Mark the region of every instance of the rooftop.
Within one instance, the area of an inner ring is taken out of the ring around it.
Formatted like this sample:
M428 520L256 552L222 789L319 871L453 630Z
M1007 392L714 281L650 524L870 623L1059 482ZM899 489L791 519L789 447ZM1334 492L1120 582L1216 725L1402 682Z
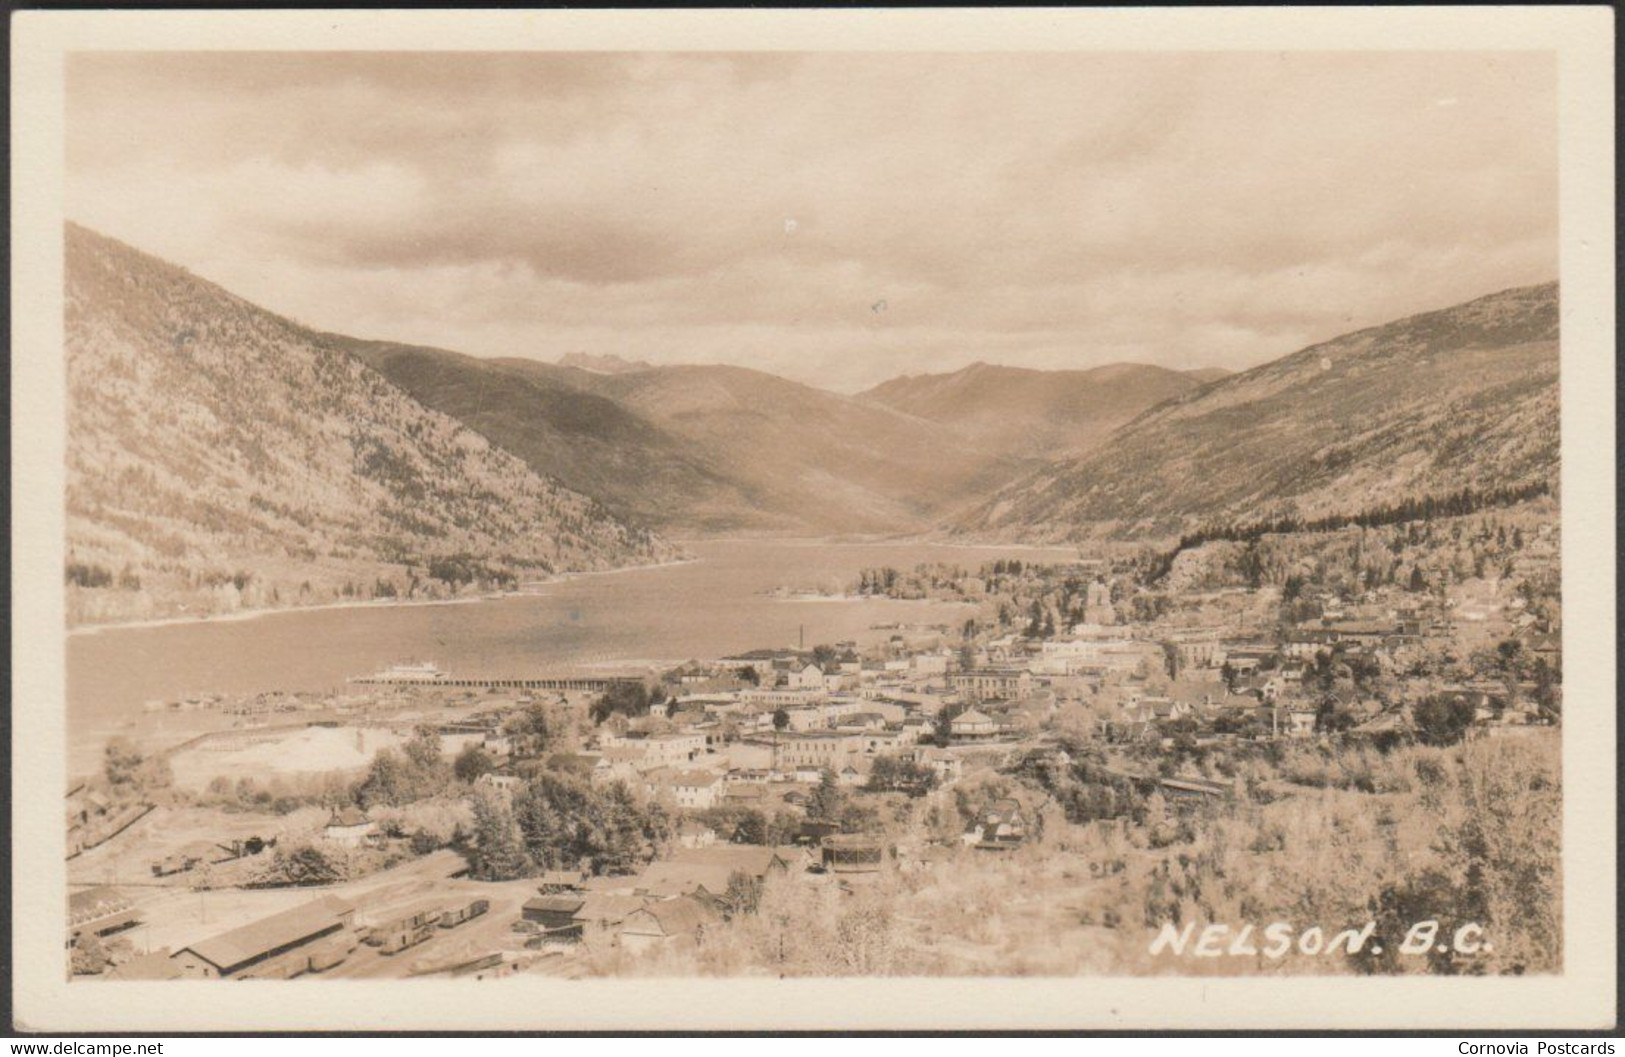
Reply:
M541 895L530 898L523 904L524 911L532 911L567 914L573 915L582 908L586 901L585 897L578 895Z
M717 916L706 905L695 899L685 897L654 902L643 907L641 912L649 915L659 927L661 932L668 936L682 935L694 932L699 927Z
M190 950L223 971L231 969L280 947L286 946L341 924L341 915L354 910L350 904L333 896L325 896L317 900L190 945L182 950Z

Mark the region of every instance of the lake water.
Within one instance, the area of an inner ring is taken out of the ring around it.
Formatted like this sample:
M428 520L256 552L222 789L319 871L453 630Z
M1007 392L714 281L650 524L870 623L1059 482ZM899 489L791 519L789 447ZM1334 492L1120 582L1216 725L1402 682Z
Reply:
M716 657L753 648L796 645L804 631L806 645L845 640L873 642L891 634L873 625L960 623L970 611L963 605L881 600L791 600L771 595L779 587L839 591L854 582L862 568L888 565L907 570L920 562L943 561L970 567L999 558L1063 562L1077 557L1076 550L890 543L843 544L820 541L712 541L684 543L695 562L573 578L522 595L460 604L383 606L281 611L243 620L202 621L154 627L109 628L69 636L67 651L69 743L75 764L93 763L102 741L140 719L142 702L205 693L248 693L272 690L329 690L392 663L430 659L452 675L472 677L523 676L568 667L667 662Z

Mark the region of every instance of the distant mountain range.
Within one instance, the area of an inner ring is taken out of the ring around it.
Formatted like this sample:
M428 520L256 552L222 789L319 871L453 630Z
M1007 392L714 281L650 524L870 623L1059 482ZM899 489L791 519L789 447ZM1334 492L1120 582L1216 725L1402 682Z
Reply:
M592 495L622 516L641 523L671 526L679 531L700 532L712 525L734 526L757 509L744 487L712 467L706 453L680 436L593 389L599 377L582 369L529 361L499 362L432 348L362 341L329 335L330 339L366 362L425 405L449 415L570 488ZM688 520L674 515L692 511Z
M885 534L923 532L1049 457L1079 451L1156 402L1201 386L1200 378L1160 368L1124 365L1085 371L1043 372L980 365L949 375L902 378L855 397L835 394L753 370L729 366L635 366L611 356L626 369L597 370L523 359L480 359L440 350L331 337L424 403L460 420L569 487L596 496L619 515L675 533Z
M267 312L181 269L72 224L66 230L66 369L69 388L67 498L70 599L75 620L122 619L434 590L658 560L673 552L655 536L617 521L603 506L546 478L453 418L424 406L328 338Z
M656 535L953 533L1002 540L1171 535L1216 522L1351 512L1410 497L1515 487L1557 475L1557 286L1519 289L1347 335L1240 374L1127 364L1051 372L978 364L950 373L901 377L849 397L736 366L655 366L610 355L571 354L558 363L472 357L445 350L313 332L115 241L70 225L67 234L70 576L103 611L80 613L87 620L139 615L171 605L232 606L226 583L253 605L421 588L426 579L481 580L656 560L672 552Z
M614 354L571 353L564 356L558 362L559 366L603 374L617 374L650 369L652 365L643 361L631 361Z
M1190 391L1144 412L1086 453L1040 468L1004 488L952 526L959 532L1001 538L1064 540L1101 534L1172 535L1209 522L1254 521L1290 514L1310 518L1371 508L1413 497L1442 496L1464 488L1486 491L1556 480L1559 462L1558 351L1558 287L1554 283L1512 290L1350 334Z
M335 339L428 406L453 416L570 487L594 495L619 514L674 534L774 533L779 534L889 533L919 531L1008 478L1020 465L975 447L947 428L897 411L744 368L724 366L673 366L605 373L522 359L483 360L441 350Z
M864 399L946 425L974 444L1012 455L1049 459L1085 450L1150 406L1187 393L1229 372L1215 368L1186 372L1138 364L1117 364L1082 370L1034 370L978 363L949 374L904 376L888 381L862 394Z

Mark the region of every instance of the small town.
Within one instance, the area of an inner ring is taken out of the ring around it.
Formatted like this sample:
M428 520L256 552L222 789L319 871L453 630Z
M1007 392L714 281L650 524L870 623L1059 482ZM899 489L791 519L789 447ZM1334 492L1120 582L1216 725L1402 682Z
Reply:
M1614 379L1609 12L1556 8L750 11L24 11L16 26L15 443L13 698L14 1019L76 1057L166 1057L167 1036L451 1037L726 1036L984 1036L1221 1037L1580 1034L1615 1022L1616 564L1608 555Z
M1408 926L1408 908L1421 898L1495 924L1497 971L1538 971L1559 959L1555 907L1561 661L1554 500L1456 505L1467 514L1203 540L1169 554L865 570L841 595L963 601L963 624L877 628L874 641L762 646L648 671L582 670L496 678L405 660L326 694L292 692L148 702L148 713L203 717L185 740L114 738L99 773L77 779L67 795L70 971L79 978L361 978L727 974L1034 974L1201 971L1157 963L1146 940L1163 923L1293 918ZM1407 967L1365 952L1329 969L1325 957L1258 961L1257 972L1403 972ZM1531 805L1517 829L1485 835L1498 799L1516 793ZM1424 960L1427 972L1471 971L1455 953Z

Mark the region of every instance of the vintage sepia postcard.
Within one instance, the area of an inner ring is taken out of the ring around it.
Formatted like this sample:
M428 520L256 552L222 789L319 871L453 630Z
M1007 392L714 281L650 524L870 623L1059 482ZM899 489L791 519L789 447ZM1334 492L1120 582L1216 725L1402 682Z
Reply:
M1612 12L1603 8L684 12L28 12L13 20L14 1002L24 1030L1603 1028L1615 1022Z

